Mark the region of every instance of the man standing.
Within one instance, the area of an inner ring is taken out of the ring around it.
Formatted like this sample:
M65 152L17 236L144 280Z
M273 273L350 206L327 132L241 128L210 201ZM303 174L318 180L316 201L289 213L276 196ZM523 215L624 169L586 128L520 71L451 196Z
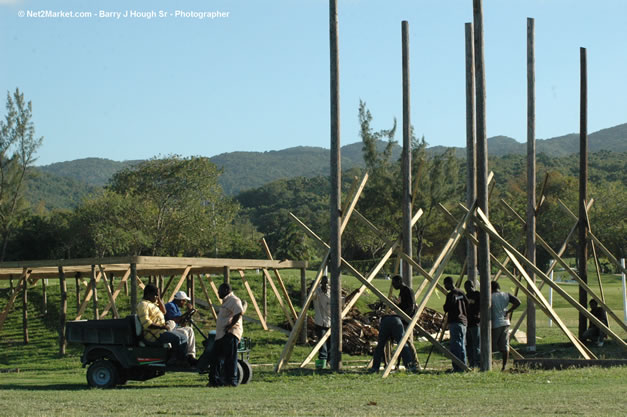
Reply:
M151 344L161 344L170 343L175 353L175 362L171 360L171 364L184 367L189 365L185 359L187 348L187 339L183 335L167 331L167 327L164 318L165 308L162 301L159 296L159 291L157 287L149 283L144 289L144 293L142 301L137 305L137 314L142 326L144 334L144 340Z
M467 300L468 298L468 320L466 336L467 357L468 357L469 366L474 368L480 366L480 292L475 290L474 283L468 279L464 284Z
M596 343L597 346L601 347L604 343L604 339L606 335L591 321L590 321L588 329L583 333L582 337L582 341L590 340L592 342ZM608 325L607 316L604 310L598 306L597 300L591 299L589 303L590 309L590 313L593 315L607 327Z
M323 276L320 281L320 285L314 293L313 300L315 315L314 313L315 332L319 341L329 329L331 324L330 309L330 295L327 276ZM320 347L318 358L320 360L328 360L328 351L330 348L330 338Z
M405 328L399 315L386 315L381 318L377 345L373 357L373 364L369 372L373 373L379 371L381 361L383 356L385 345L390 339L397 343L403 338L405 332ZM400 300L397 304L401 310L411 317L413 316L415 307L413 291L402 283L402 279L399 275L395 275L392 279L392 286L399 291L399 296ZM416 370L416 361L408 341L402 349L401 354L406 369L412 372Z
M231 286L227 283L222 283L218 289L218 295L222 301L216 322L216 336L213 353L214 360L212 362L210 372L210 384L217 386L235 386L239 385L237 355L238 345L243 333L242 315L245 311L245 306L239 298L233 294Z
M466 362L466 348L465 350L466 339L468 300L464 293L454 286L452 277L449 276L444 279L444 287L449 291L446 298L443 310L447 313L450 337L449 351L465 364ZM453 362L453 371L458 372L464 371Z
M512 294L500 291L500 284L496 281L491 281L491 308L492 330L492 348L501 352L503 360L502 371L505 369L509 354L509 330L510 322L509 317L514 309L519 307L521 303L519 299ZM508 311L507 306L511 303L512 306Z
M166 310L165 317L165 321L173 321L176 325L171 331L174 333L178 333L184 335L187 339L187 359L191 366L197 363L196 357L195 334L189 322L191 313L193 308L190 302L191 300L184 291L178 291L174 296L174 300L164 305ZM187 310L185 314L181 313L181 309L187 307Z

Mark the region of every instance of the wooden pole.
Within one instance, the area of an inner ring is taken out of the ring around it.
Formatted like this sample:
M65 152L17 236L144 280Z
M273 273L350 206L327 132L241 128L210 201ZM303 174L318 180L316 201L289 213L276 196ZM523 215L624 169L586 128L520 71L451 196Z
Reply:
M224 280L223 282L226 283L230 283L230 270L229 266L224 266L223 270Z
M409 56L409 30L407 21L402 21L401 25L402 33L402 66L403 118L403 142L402 159L403 193L402 207L403 217L403 252L410 257L412 256L412 229L411 225L412 209L412 198L411 145L410 98ZM409 263L403 262L402 275L403 281L407 286L412 287L412 267Z
M587 185L588 170L587 117L587 61L585 48L580 48L580 161L579 184L579 218L578 251L577 255L578 263L578 274L582 281L587 283L587 261L588 257L587 248L587 240L588 234L586 218ZM585 315L579 313L579 320L578 335L580 339L587 328L587 321ZM579 304L583 306L587 306L587 294L581 285L579 288Z
M265 274L261 273L262 285L262 305L264 320L267 320L267 280Z
M131 274L130 272L131 290L130 288L131 296L131 314L137 314L137 305L138 301L137 286L137 274L136 263L131 263L130 266Z
M93 299L94 319L99 321L98 305L97 284L96 280L96 276L95 265L91 265L91 277L92 287Z
M304 308L307 298L306 271L303 267L300 271L300 279L301 289L300 293L301 303L301 307ZM301 344L307 344L307 337L308 333L307 326L307 320L304 321L302 328L299 340Z
M42 279L42 311L43 315L47 315L47 279Z
M75 284L76 300L77 312L80 307L81 303L80 290L80 275L78 272L75 276Z
M534 22L534 18L528 18L527 21L527 186L526 233L527 259L534 264L536 263L536 155L535 132L535 45ZM536 348L536 308L534 303L530 297L527 297L527 347L528 351L535 352ZM527 273L530 279L535 283L535 277L532 269L526 268Z
M473 32L473 23L465 23L466 59L466 129L467 177L466 202L468 207L472 206L477 197L476 180L476 152L475 117L475 84L474 61ZM468 280L476 284L477 278L477 248L468 237L466 242L467 252L467 272ZM474 224L470 223L468 226L468 231L472 236L476 236Z
M486 100L485 83L483 19L482 0L473 0L474 41L475 51L476 103L477 173L477 206L488 216L488 154L486 124ZM478 252L478 267L480 278L480 300L481 306L480 310L481 320L480 324L481 342L481 354L480 367L481 371L491 371L491 326L490 253L490 244L488 234L481 228L478 234L479 245Z
M341 317L341 235L340 231L341 217L341 165L340 132L339 68L337 0L329 0L330 58L330 160L331 171L330 176L331 183L330 198L330 262L329 260L331 299L331 367L335 372L341 369L342 334Z
M66 351L66 345L65 324L67 316L67 289L63 267L59 265L58 270L59 274L60 294L60 303L59 326L59 355L61 356L65 355Z
M24 344L29 344L28 321L28 280L25 278L24 282L22 294L23 314L23 338Z

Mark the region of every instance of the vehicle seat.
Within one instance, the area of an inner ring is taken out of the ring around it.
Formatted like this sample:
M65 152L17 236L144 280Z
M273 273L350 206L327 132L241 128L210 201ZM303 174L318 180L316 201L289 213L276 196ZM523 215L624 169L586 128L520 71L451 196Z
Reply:
M169 343L150 342L144 339L143 333L143 329L140 321L137 315L134 315L135 321L135 334L137 338L138 342L138 346L143 347L160 347L168 349L172 349L172 345Z

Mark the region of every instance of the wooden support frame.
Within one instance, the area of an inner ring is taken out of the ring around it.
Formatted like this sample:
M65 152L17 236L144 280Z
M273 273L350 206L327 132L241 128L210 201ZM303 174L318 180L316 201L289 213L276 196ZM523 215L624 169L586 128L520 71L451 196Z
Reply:
M413 334L413 328L417 326L418 321L429 299L436 287L439 279L443 273L444 269L457 245L461 241L470 218L470 211L458 225L455 229L435 262L437 268L433 274L433 278L422 296L422 300L418 304L413 316L406 327L404 336L399 343L390 361L386 367L382 377L387 378L391 371L394 363L398 360L403 347L407 341ZM469 370L466 364L461 361L454 355L450 354L451 359L463 370Z
M311 289L304 303L300 314L299 314L277 363L275 367L275 372L279 373L290 357L294 346L307 317L307 311L313 299L314 292L319 284L326 265L330 258L331 252L330 248L324 257ZM340 225L339 234L341 236L349 221L370 174L366 172L344 210ZM291 212L290 216L300 224L301 222ZM309 230L307 226L304 227ZM316 233L310 232L314 235Z
M118 284L116 289L112 295L113 302L110 300L106 306L101 314L100 318L103 319L108 313L116 299L119 294L126 285L127 281L130 276L131 270L130 265L124 274L122 278Z
M107 276L104 269L102 265L98 265L99 270L102 275L102 279L105 283L105 287L109 301L109 303L113 312L113 316L115 320L119 318L119 314L115 302Z
M239 274L241 278L245 288L250 298L256 312L258 316L261 325L264 330L268 330L268 327L261 311L257 303L256 299L250 286L245 276L245 274L242 270L238 270Z
M10 311L14 304L19 292L27 285L27 281L30 275L29 269L25 268L17 285L9 298L8 302L4 309L0 315L0 330L2 329L5 321Z
M477 210L477 224L486 231L492 237L514 258L512 260L525 280L529 282L522 266L518 261L522 262L534 270L537 275L574 307L583 315L585 316L601 330L617 342L620 347L627 350L627 343L623 340L584 307L580 305L577 301L558 285L551 280L542 271L529 261L504 239L499 235L481 210ZM548 303L534 284L532 288L539 299L546 303L549 309ZM585 353L590 351L579 340L573 337L576 346L583 346ZM581 355L586 359L595 356L590 353L587 355ZM561 323L561 320L556 321Z
M205 296L211 311L214 320L217 320L217 314L213 304L210 298L205 284L202 275L198 275L198 281L200 282L201 288Z
M292 303L283 280L282 279L278 270L277 269L273 269L275 275L280 286L282 292L286 299L287 304L292 316L292 317L288 319L292 326L295 318L297 318L297 314ZM268 245L264 238L262 238L261 241L265 252L269 260L274 260L274 259ZM271 280L267 274L265 278ZM275 288L273 282L271 285ZM264 267L264 271L266 270Z
M266 268L262 268L262 273L265 280L269 283L271 288L275 295L279 304L285 315L290 325L290 326L294 327L294 319L292 315L284 303L281 296L278 291L276 286Z
M579 276L576 272L572 270L569 266L561 257L558 253L556 253L544 239L536 233L537 241L551 256L559 264L573 277L586 292L589 295L598 302L601 307L627 332L627 326L620 317L614 313L610 307L606 305L602 297L597 296L594 292ZM503 201L503 203L507 210L524 225L526 225L525 221L519 216L513 208Z
M394 242L388 243L386 249L382 258L368 275L365 279L370 283L376 276L383 267L390 257L399 246L402 243L400 238ZM323 335L306 358L300 365L301 368L305 367L313 358L315 355L330 336L330 328ZM362 284L358 291L344 307L341 314L343 320L367 288L365 284ZM420 209L411 220L412 228L424 212ZM365 218L355 210L356 215L361 218ZM315 240L319 243L325 243L320 240L319 241L317 235Z
M92 278L87 286L82 302L78 309L78 313L75 320L80 320L86 309L88 303L91 299L94 293L93 288L94 285L97 285L100 279L100 273L96 273L94 278Z
M179 290L185 281L192 267L188 265L183 272L178 282L169 297L167 302L171 302L174 298L174 296Z

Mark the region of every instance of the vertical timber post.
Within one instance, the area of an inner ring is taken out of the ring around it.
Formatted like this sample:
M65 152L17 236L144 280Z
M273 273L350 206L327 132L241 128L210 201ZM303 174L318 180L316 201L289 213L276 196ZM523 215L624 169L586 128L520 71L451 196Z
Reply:
M75 278L75 284L76 300L77 312L80 307L81 303L80 290L80 273L76 273Z
M44 278L40 281L42 281L42 312L44 316L47 315L47 278Z
M587 261L588 257L587 250L587 215L586 211L587 193L588 162L587 111L587 60L585 48L580 48L580 161L579 184L579 216L578 239L578 273L583 282L587 283ZM579 318L578 335L581 339L586 329L587 319L584 314L580 313ZM580 285L579 290L579 304L587 308L587 292Z
M536 157L535 130L535 49L534 18L528 18L527 21L527 197L526 220L527 225L526 232L527 256L528 260L534 264L536 263ZM536 307L531 297L527 297L527 349L533 353L536 349ZM535 276L533 270L528 267L526 271L531 280L535 282Z
M476 101L477 168L477 205L488 217L488 155L486 125L486 102L484 56L484 42L483 19L482 0L473 0L473 10L475 53ZM478 267L480 278L480 300L481 306L480 310L481 320L480 324L481 342L480 348L481 352L480 365L481 371L491 371L491 300L490 283L491 279L490 272L490 247L488 235L484 230L479 230L478 235L479 244L478 257Z
M66 343L65 324L67 316L67 288L64 271L62 266L58 267L60 290L60 303L59 326L59 355L61 356L65 355L66 351Z
M264 320L267 320L267 280L265 274L261 273L262 285L262 293L263 303L262 308L263 306L263 312ZM259 269L258 268L257 273L259 273Z
M466 61L466 129L467 177L466 200L467 206L471 207L477 197L476 190L476 148L475 125L475 84L473 34L473 23L465 23ZM467 279L476 285L477 277L477 248L469 237L466 242L467 248ZM474 224L471 221L468 225L468 231L471 235L476 236Z
M92 296L93 302L94 316L94 320L98 320L99 318L98 305L97 286L96 277L95 265L91 265L91 278L93 297Z
M138 300L137 295L137 271L136 267L137 267L136 263L131 263L130 266L131 271L129 280L131 281L130 285L131 301L131 314L137 314L137 306Z
M304 308L306 302L307 296L306 273L305 275L306 270L303 268L301 268L300 273L300 279L301 289L300 294L301 308ZM300 343L305 344L307 343L307 337L308 333L307 324L307 320L305 320L302 326L300 336Z
M341 366L342 334L341 317L341 279L340 275L341 259L341 237L340 233L341 215L341 171L340 138L340 112L339 89L339 56L337 0L329 0L330 77L330 164L331 168L330 177L331 182L330 199L330 260L329 264L331 275L330 279L331 295L331 368L335 371L340 370Z
M22 292L23 316L23 340L24 344L29 344L28 321L28 279L24 279L23 291Z
M223 269L224 280L223 282L225 283L229 283L230 285L230 270L229 266L224 266Z
M402 21L401 25L402 33L402 62L403 130L402 168L403 182L403 199L402 203L403 221L403 252L410 257L412 257L412 230L411 219L412 215L411 176L411 146L410 97L409 58L409 30L407 21ZM407 262L403 262L402 275L403 281L407 286L412 287L412 266Z

